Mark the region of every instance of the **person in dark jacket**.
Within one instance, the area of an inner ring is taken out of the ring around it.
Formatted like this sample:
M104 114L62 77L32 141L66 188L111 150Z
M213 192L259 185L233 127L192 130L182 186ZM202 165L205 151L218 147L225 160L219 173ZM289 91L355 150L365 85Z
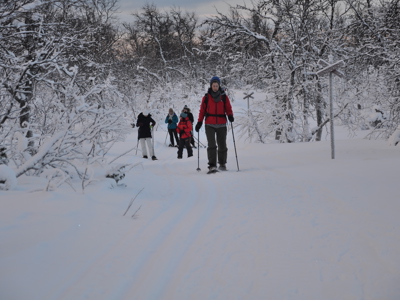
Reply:
M187 114L190 121L191 121L193 127L194 122L194 118L192 113L191 112L190 108L186 105L185 105L182 111L183 112ZM195 142L193 132L191 132L191 138L190 143L194 149L195 147L196 149Z
M183 149L185 146L189 157L193 156L193 152L192 148L190 144L191 136L192 128L193 130L192 123L189 119L187 114L183 112L180 115L180 120L177 127L177 131L180 135L179 146L177 154L178 154L178 159L182 159Z
M150 113L147 111L143 111L145 112L140 113L138 117L138 119L136 125L138 128L138 138L140 142L142 150L143 158L148 158L148 152L153 160L157 160L157 159L154 153L154 150L152 142L152 127L154 127L156 123L152 118ZM147 149L148 148L149 152Z
M204 118L205 120L205 129L208 145L207 149L209 170L213 172L217 170L217 159L218 157L219 170L226 170L227 156L228 149L226 141L227 139L227 123L226 116L232 123L234 119L233 113L230 101L224 90L220 86L220 79L216 76L211 78L210 83L210 87L207 94L202 99L197 123L195 129L197 133L202 126Z
M179 144L179 140L178 135L176 130L178 121L179 121L178 117L171 107L169 110L169 112L165 120L165 123L169 124L167 126L170 138L170 142L169 147L174 147L174 138L175 136L176 144L177 148Z

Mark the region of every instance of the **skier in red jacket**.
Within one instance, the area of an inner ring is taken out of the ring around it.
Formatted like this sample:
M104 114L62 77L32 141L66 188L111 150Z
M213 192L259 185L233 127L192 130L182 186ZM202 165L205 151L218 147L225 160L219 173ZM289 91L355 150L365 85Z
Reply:
M227 156L228 149L226 141L227 137L227 123L226 116L232 123L234 120L233 113L230 101L224 90L220 86L220 78L215 76L210 81L210 87L207 94L202 99L197 123L195 127L196 132L199 131L203 123L203 119L205 118L205 129L208 145L207 151L208 157L208 163L210 172L217 171L217 159L218 157L219 170L226 170Z
M193 128L192 123L189 119L187 113L183 112L180 115L180 120L178 124L176 129L179 135L180 135L178 151L177 153L178 155L178 159L182 159L183 149L186 145L188 156L189 157L193 156L193 151L190 143L192 135L191 133Z

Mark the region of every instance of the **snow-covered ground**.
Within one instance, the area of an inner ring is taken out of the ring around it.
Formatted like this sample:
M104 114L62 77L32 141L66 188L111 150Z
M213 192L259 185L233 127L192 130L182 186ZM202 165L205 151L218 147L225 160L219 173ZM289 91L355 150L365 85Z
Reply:
M220 299L323 300L400 300L400 194L399 185L400 147L389 146L388 142L363 139L361 135L351 139L338 127L335 160L331 159L329 140L315 143L277 144L250 144L235 138L240 171L238 172L231 131L228 136L229 155L227 172L207 175L206 149L200 148L200 172L196 171L198 165L196 148L194 157L177 160L176 149L164 145L166 132L157 130L155 146L158 161L144 160L135 151L117 161L137 164L122 181L127 187L112 187L112 179L105 179L88 186L83 193L78 182L74 185L76 192L67 183L54 191L44 192L47 183L46 179L21 177L16 188L10 191L0 191L0 299L9 300L85 299L148 300L153 299L190 300ZM136 146L136 130L109 153L110 158ZM205 143L203 128L199 139ZM123 215L132 200L132 207Z

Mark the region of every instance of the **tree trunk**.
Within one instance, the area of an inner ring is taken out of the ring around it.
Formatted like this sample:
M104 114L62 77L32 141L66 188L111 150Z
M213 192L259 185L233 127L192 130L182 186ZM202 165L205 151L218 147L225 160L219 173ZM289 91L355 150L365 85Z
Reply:
M30 119L30 115L31 109L30 105L33 93L33 85L32 81L28 81L26 84L24 93L22 101L20 98L19 102L21 110L19 118L19 123L21 128L25 128L29 127ZM28 140L28 147L29 151L33 156L34 152L33 150L34 142L30 139L34 136L33 135L32 131L28 128L25 136Z
M324 104L324 100L322 96L322 88L320 84L321 83L318 83L317 88L318 90L316 102L316 112L317 122L317 126L319 126L323 123L324 109L325 105ZM323 129L323 127L322 127L317 131L316 136L316 141L321 141Z
M285 113L285 117L287 124L285 127L284 131L285 131L286 142L290 143L295 141L294 140L292 135L294 119L293 106L293 94L295 83L295 70L292 70L290 77L290 84L288 93L284 101L284 105L283 105Z

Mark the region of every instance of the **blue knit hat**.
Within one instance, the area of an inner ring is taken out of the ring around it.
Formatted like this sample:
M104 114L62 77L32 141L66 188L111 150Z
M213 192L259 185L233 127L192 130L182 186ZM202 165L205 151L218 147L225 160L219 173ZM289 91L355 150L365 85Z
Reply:
M212 77L210 81L210 85L212 85L213 82L217 82L220 86L220 78L216 76Z

